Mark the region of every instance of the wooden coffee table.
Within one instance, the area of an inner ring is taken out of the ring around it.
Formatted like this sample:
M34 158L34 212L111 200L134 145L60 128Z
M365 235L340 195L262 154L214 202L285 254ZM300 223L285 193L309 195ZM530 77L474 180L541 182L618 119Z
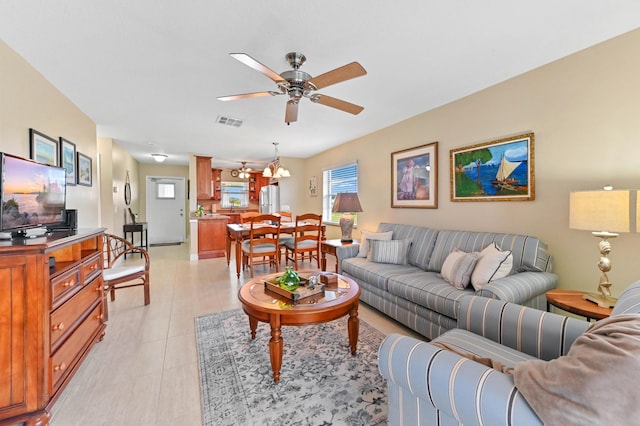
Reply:
M282 272L253 279L242 286L239 291L238 296L244 311L248 316L252 339L255 339L258 322L269 323L271 328L271 338L269 344L270 359L273 372L274 383L279 381L282 362L284 344L281 331L281 326L297 326L324 323L340 318L348 314L348 332L351 354L356 355L359 329L358 311L360 290L357 284L349 278L338 275L338 285L325 290L324 294L318 294L301 300L295 303L264 288L264 281L282 273ZM301 276L305 277L313 273L300 272Z

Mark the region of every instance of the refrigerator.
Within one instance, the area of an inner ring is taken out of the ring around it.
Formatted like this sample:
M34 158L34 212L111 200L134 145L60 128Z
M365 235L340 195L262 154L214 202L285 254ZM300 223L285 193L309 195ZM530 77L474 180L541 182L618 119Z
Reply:
M276 213L280 211L280 205L279 186L275 185L266 185L261 188L260 193L260 197L259 201L260 207L260 213L265 214L271 214Z

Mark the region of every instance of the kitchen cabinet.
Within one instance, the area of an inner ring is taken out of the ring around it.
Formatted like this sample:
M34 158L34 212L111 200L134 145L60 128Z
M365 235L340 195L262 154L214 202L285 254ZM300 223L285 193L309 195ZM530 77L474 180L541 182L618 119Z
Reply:
M220 257L224 257L226 252L226 226L229 220L224 216L216 216L211 218L206 217L198 219L198 258L203 259Z
M221 200L221 181L222 169L211 169L212 183L212 199L219 201Z
M249 201L259 201L260 195L260 191L263 186L269 185L271 179L262 176L262 171L258 172L251 172L249 180Z
M197 200L210 200L212 197L212 178L211 157L201 156L196 156L196 173L197 181L196 185L197 191Z
M25 422L29 425L48 425L51 408L96 342L103 338L105 327L103 312L105 308L102 273L102 257L103 229L56 232L51 236L27 240L14 240L0 245L0 285L2 293L0 300L0 424L13 424Z

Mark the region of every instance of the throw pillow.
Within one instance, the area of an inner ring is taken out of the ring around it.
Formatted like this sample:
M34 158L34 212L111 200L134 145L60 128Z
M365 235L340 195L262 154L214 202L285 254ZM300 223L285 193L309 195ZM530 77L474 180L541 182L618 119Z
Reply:
M379 263L386 263L404 265L408 263L407 260L408 251L411 244L411 240L406 239L402 240L370 240L370 250L367 259L372 262Z
M357 257L367 257L369 252L369 240L391 240L393 235L393 231L382 232L378 232L362 231L361 233L362 237L360 243L359 252Z
M475 290L478 290L492 281L507 276L511 271L513 263L513 257L510 250L501 251L494 242L481 251L474 270L471 277L471 283Z
M441 277L458 289L465 289L469 284L471 280L471 276L478 259L478 253L467 253L458 249L454 249L447 257L444 262L441 273Z

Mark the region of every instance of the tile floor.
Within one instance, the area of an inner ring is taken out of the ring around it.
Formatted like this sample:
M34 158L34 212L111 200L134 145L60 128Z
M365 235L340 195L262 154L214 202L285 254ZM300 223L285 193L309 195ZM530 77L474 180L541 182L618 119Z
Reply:
M52 409L51 426L95 425L201 425L197 354L195 343L194 318L201 315L238 308L237 290L249 277L236 278L233 258L229 269L224 258L189 262L188 243L180 246L151 247L151 305L143 306L142 287L118 290L115 302L109 302L109 319L104 340L95 346ZM359 317L386 334L393 332L413 333L391 320L362 304ZM255 269L257 275L269 272L262 264ZM332 271L335 265L328 258L328 269Z

